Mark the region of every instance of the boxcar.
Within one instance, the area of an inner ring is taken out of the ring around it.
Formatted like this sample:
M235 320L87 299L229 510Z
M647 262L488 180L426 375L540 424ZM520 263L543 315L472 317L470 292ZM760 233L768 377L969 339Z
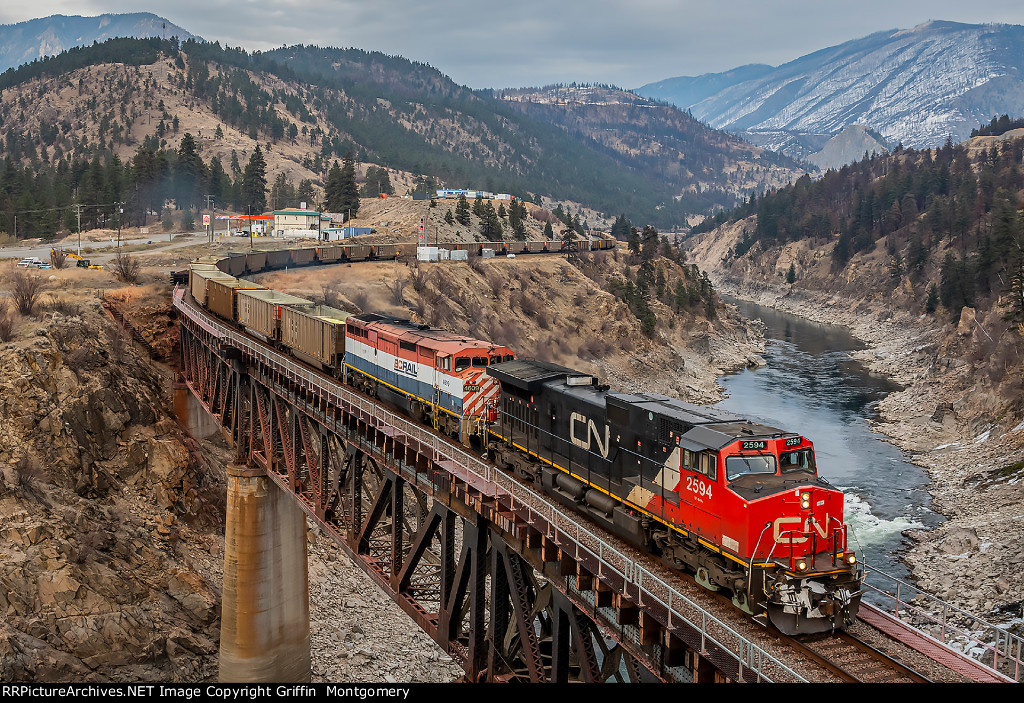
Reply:
M270 270L279 270L291 265L291 250L279 250L275 251L267 251L267 265Z
M207 255L192 261L190 265L212 265L220 270L223 270L216 264L224 258L220 256Z
M517 254L521 253L526 250L525 243L526 242L515 241L506 243L506 253L510 253Z
M219 268L234 277L238 277L246 274L246 255L243 253L229 253L220 261Z
M194 299L201 305L207 307L208 282L213 279L224 280L236 280L232 276L217 269L209 269L205 270L196 268L191 268L190 273L190 290Z
M368 259L372 254L371 245L361 245L351 244L343 247L344 255L344 260L349 262L362 261Z
M207 308L215 314L227 320L238 321L237 294L238 289L265 289L262 285L243 280L230 278L228 279L211 279L208 284L207 291Z
M237 294L237 308L238 314L237 321L249 331L268 340L278 341L281 339L280 330L281 306L286 305L314 305L311 301L270 289L238 289Z
M315 248L305 248L291 249L292 261L295 266L299 266L308 265L314 263Z
M349 313L323 305L308 304L306 305L282 305L280 311L280 328L281 342L288 347L299 356L322 368L340 373L344 361L345 341L345 320L349 317Z
M341 246L335 246L326 246L316 247L316 260L323 264L328 264L337 263L342 257L343 251Z
M261 251L259 252L253 252L246 255L246 273L256 273L261 271L265 268L267 259L266 252Z

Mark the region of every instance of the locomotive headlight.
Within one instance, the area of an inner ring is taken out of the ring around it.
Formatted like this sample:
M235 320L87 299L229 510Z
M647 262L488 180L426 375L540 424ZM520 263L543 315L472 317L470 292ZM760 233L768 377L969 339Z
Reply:
M811 504L811 496L809 492L805 492L800 494L800 503L801 509L805 510L810 508Z
M851 553L846 556L845 560L848 565L852 565L856 564L857 560L855 554Z
M804 560L799 560L796 564L795 571L802 572L807 570L807 562Z

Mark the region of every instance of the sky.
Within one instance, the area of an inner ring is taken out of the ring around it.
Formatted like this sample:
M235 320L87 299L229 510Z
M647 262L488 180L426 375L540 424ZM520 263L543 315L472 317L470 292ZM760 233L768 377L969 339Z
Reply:
M150 5L122 0L36 0L31 3L2 3L0 25L53 15L97 15L105 13L152 12L206 39L251 50L266 50L297 43L375 50L431 65L461 84L476 88L540 86L556 83L606 83L629 89L670 77L723 71L749 63L778 65L814 51L883 30L909 28L930 20L1024 24L1023 0L987 0L981 8L963 0L618 0L430 0L185 0Z

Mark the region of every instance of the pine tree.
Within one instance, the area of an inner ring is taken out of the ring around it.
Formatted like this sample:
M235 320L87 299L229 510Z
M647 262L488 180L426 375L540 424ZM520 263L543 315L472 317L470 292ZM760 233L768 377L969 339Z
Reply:
M242 196L245 206L255 213L261 213L266 210L266 197L267 191L266 164L258 144L244 171L242 178Z
M508 218L511 229L515 238L521 240L526 240L526 230L524 222L526 214L526 207L517 199L510 204Z
M925 308L926 313L933 314L936 310L939 303L939 297L938 290L935 283L931 283L928 289L928 293Z
M191 133L186 133L181 140L177 154L177 161L175 165L175 179L177 183L177 194L176 199L179 207L192 208L199 200L200 192L205 189L208 175L206 166L198 152L198 147Z
M796 275L795 264L791 263L786 275L786 282L791 285L795 283Z
M636 227L631 227L628 236L628 249L632 255L639 255L641 250L641 245L639 233Z
M487 201L481 208L482 214L480 228L481 233L487 241L496 241L503 238L503 226L499 218L490 201Z
M458 223L464 226L468 226L471 222L470 215L470 208L464 194L460 194L457 202L455 213L455 218Z
M325 183L324 204L325 209L330 212L340 213L344 210L343 189L343 178L341 168L335 159L330 169Z
M360 204L358 190L355 180L355 168L354 157L351 150L346 153L341 170L341 207L340 211L347 213L349 219L356 216Z

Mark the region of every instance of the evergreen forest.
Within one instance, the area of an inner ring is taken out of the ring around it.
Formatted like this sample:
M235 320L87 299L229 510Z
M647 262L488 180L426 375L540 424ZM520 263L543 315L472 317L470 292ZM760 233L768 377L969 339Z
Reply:
M870 157L836 171L831 170L818 180L802 177L792 185L751 199L742 206L709 219L693 230L695 234L755 215L756 221L730 253L730 259L766 256L777 245L796 240L811 240L815 248L828 250L833 272L843 272L857 254L884 248L890 275L896 281L908 278L923 312L936 315L939 305L954 319L964 306L990 305L1001 299L1008 318L1024 322L1024 218L1021 213L1024 182L1024 139L1010 139L972 150L967 142L955 146L949 141L936 151L899 148L891 154Z
M167 77L172 89L260 145L285 141L306 148L302 166L317 176L307 184L269 183L268 207L292 205L275 201L281 196L325 188L332 165L347 158L422 175L422 181L505 192L535 200L540 195L578 202L602 212L625 212L637 220L663 226L675 226L688 214L736 204L735 188L693 188L694 181L732 158L751 158L748 149L729 156L735 140L708 136L712 131L671 107L657 106L670 115L656 127L693 161L688 170L647 155L609 148L567 122L525 112L488 91L474 91L457 85L430 66L374 52L301 46L251 53L213 43L152 39L115 39L32 62L0 74L0 123L5 135L4 165L0 177L0 228L20 236L52 236L57 228L70 226L71 204L81 204L82 228L113 225L118 219L140 225L169 207L192 209L213 197L218 207L259 208L261 197L244 179L251 150L222 159L200 158L179 127L178 118L154 94L153 62L170 58L173 68ZM80 101L71 113L52 120L31 117L33 99L22 88L35 80L39 91L76 87ZM96 86L71 77L73 71L98 66L119 66ZM378 170L374 187L385 193L389 187ZM621 127L629 118L616 116Z

